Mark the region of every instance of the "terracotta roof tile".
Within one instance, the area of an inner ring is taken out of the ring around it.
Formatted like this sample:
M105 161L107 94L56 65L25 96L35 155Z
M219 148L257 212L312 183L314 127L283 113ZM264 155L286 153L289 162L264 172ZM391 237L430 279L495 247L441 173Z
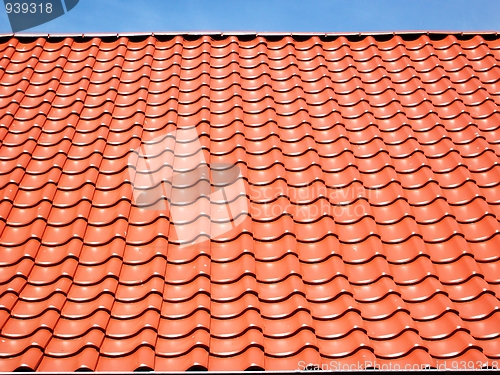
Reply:
M0 255L0 370L74 371L80 368L101 371L166 370L296 370L302 365L349 364L415 364L435 366L444 359L483 363L500 358L499 304L500 192L499 157L500 43L497 37L432 35L378 37L258 36L184 36L26 38L11 37L0 44Z

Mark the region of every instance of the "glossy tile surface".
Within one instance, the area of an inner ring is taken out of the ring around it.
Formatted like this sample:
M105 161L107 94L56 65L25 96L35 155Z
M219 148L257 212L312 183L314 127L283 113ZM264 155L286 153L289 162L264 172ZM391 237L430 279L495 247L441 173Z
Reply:
M500 39L482 36L433 38L423 35L406 39L400 36L319 39L316 35L308 38L222 37L61 38L1 39L0 49L0 371L27 369L43 371L132 371L138 369L170 371L204 368L210 370L295 370L310 364L398 363L436 366L446 359L490 365L500 359Z

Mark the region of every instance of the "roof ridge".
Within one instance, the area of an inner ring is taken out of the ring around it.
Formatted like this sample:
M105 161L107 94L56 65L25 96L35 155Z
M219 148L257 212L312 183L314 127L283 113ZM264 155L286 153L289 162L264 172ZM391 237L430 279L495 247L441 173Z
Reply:
M73 37L125 37L148 36L181 36L185 35L192 36L264 36L321 36L325 37L332 36L376 36L399 35L427 35L431 34L444 35L499 35L500 31L491 31L471 30L465 31L457 30L453 31L447 30L404 30L400 31L378 31L356 32L300 32L242 31L188 31L144 32L127 32L119 33L101 32L79 33L1 33L0 37Z

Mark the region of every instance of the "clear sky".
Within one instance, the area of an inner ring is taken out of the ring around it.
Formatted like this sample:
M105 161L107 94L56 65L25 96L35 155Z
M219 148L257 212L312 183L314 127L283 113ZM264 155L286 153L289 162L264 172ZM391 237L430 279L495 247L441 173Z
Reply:
M25 31L49 33L184 31L243 31L348 32L419 30L468 31L500 31L500 0L299 0L126 0L80 0L79 4L68 13L52 21ZM12 33L5 9L0 1L0 33ZM19 2L25 1L29 3L36 0L11 0Z

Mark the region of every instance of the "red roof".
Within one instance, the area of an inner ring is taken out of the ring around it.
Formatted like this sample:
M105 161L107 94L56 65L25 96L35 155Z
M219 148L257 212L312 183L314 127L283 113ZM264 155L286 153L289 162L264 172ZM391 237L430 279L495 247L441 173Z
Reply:
M327 367L350 364L398 366L409 364L452 367L455 361L473 361L474 366L493 366L500 357L500 206L500 38L496 36L294 36L239 36L9 37L0 41L0 303L0 372L26 368L42 371L73 371L77 369L131 371L140 368L167 371L192 369L225 370L296 370L308 364Z

